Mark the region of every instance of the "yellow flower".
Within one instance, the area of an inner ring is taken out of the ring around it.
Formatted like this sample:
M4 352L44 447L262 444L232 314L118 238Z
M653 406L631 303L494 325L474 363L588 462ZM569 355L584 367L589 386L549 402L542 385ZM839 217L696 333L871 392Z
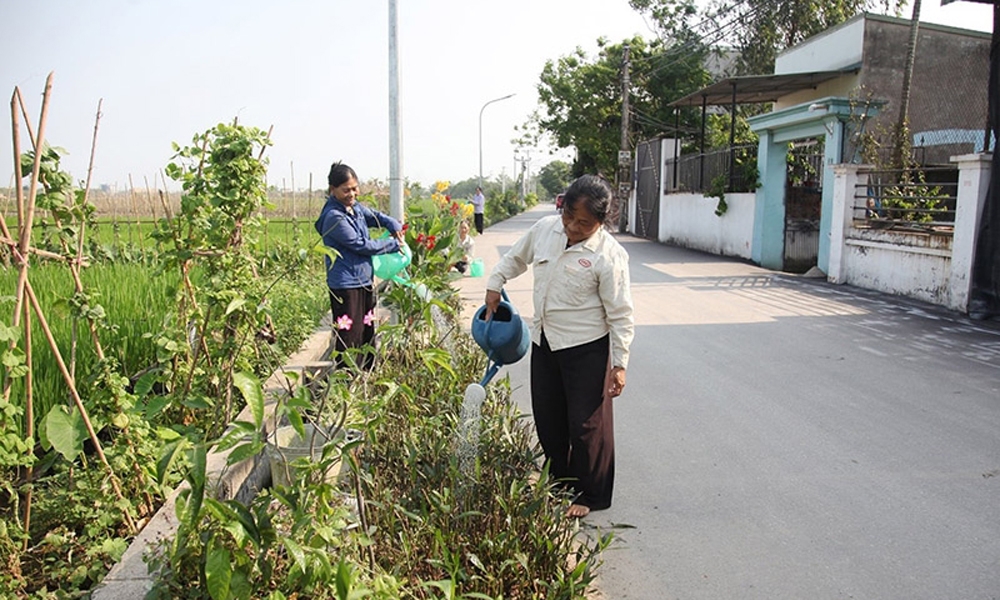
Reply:
M474 214L474 209L473 205L469 203L462 204L462 215L465 220L469 218Z
M443 193L449 189L450 185L450 181L438 181L435 183L436 191L439 193Z

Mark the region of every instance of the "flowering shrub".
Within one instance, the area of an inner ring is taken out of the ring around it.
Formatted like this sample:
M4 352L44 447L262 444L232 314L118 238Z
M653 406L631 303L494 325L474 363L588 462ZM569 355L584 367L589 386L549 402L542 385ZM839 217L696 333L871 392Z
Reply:
M461 221L471 218L473 211L473 205L452 200L446 192L451 185L446 181L440 181L435 184L435 191L427 198L410 198L407 203L407 211L405 231L406 241L413 253L410 273L412 277L423 282L433 291L440 291L448 287L458 248L458 226Z

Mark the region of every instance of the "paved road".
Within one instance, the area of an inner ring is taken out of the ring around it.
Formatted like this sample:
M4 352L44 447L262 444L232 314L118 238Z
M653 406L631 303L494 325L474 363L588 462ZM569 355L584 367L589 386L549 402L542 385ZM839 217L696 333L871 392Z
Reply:
M587 518L588 526L615 530L617 542L606 554L599 585L604 599L1000 599L1000 322L978 323L926 304L762 269L741 261L716 257L624 236L620 239L630 254L637 327L626 392L616 403L617 477L614 507ZM492 227L477 239L477 252L489 267L536 218L553 213L549 204ZM528 413L526 360L509 368L519 404ZM507 287L516 305L530 315L530 278L524 275ZM481 304L483 279L465 278L461 288L470 305Z

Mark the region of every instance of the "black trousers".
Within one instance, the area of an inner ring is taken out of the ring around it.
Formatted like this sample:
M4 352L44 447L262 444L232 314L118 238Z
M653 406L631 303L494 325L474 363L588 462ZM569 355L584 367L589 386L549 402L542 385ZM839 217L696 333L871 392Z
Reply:
M484 213L474 213L474 224L475 228L479 234L482 234L484 229Z
M539 441L550 464L550 474L556 479L564 480L578 495L576 502L597 511L611 506L614 478L613 402L605 392L605 382L609 365L610 342L608 336L587 344L552 352L543 332L540 345L533 345L531 357L531 386L532 408Z
M336 337L335 348L337 352L336 361L339 367L344 364L343 351L353 348L373 347L375 329L373 319L371 324L364 324L364 317L370 313L374 316L375 300L373 289L363 287L359 288L337 289L329 288L330 301L333 319L333 330ZM373 350L354 354L354 359L359 367L369 371L373 368L375 356ZM346 329L338 328L338 322L345 314L351 321L350 327Z

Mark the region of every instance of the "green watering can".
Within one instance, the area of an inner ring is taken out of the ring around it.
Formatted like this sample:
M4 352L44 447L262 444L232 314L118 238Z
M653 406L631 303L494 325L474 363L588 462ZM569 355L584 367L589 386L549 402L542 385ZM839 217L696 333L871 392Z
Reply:
M400 251L391 253L372 255L371 259L375 276L385 280L392 280L401 284L408 284L408 279L404 271L410 264L412 259L412 251L405 243L401 245Z

